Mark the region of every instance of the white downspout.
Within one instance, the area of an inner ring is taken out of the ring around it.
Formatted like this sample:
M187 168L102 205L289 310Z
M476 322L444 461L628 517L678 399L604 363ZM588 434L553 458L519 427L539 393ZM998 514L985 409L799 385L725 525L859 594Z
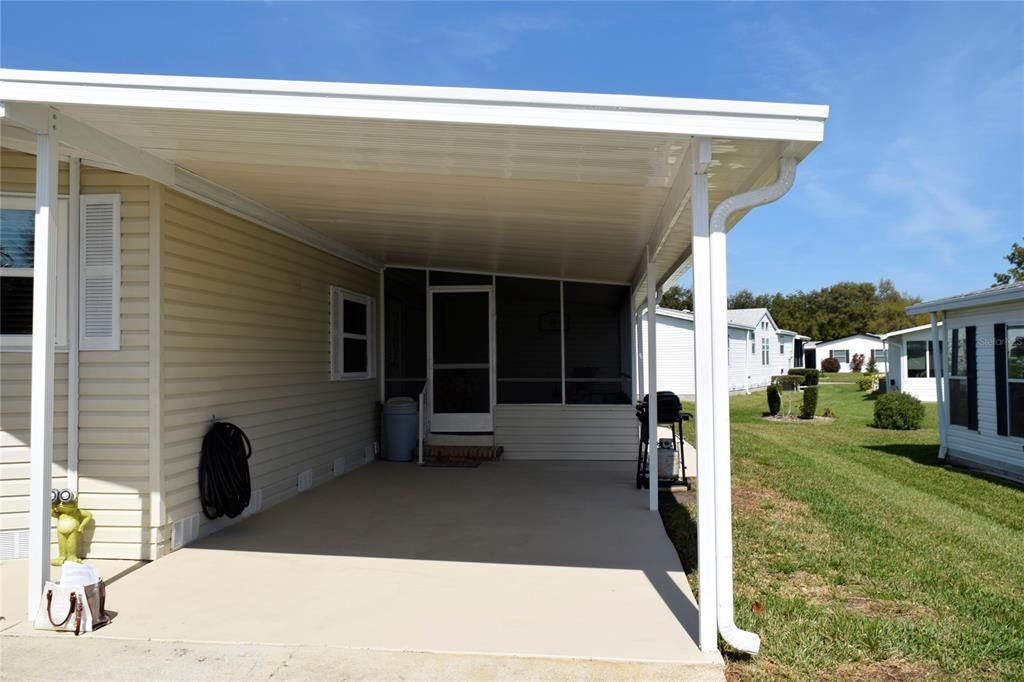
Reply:
M80 214L80 182L81 158L71 158L69 165L68 260L66 265L68 274L67 281L68 320L67 325L68 394L67 415L67 487L78 495L79 471L79 451L80 360L79 347L79 320Z
M729 197L717 206L710 218L712 342L714 461L717 597L718 627L722 638L735 649L752 654L758 653L761 639L757 634L740 629L734 622L732 514L731 505L731 454L727 355L728 349L727 272L726 244L727 220L732 214L775 201L786 193L794 183L796 162L791 156L779 159L779 177L771 185Z
M940 339L938 331L938 325L937 312L930 312L932 351L932 367L936 386L937 416L939 424L940 447L937 459L944 460L947 454L947 431L948 419L944 388L944 376L942 359L944 354L944 345L940 345Z

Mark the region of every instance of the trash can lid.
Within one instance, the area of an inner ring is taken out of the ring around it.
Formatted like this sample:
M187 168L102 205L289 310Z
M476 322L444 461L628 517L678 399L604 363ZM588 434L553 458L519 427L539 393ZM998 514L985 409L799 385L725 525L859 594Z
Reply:
M409 406L414 405L416 401L411 398L407 397L395 397L387 400L385 403L386 406Z

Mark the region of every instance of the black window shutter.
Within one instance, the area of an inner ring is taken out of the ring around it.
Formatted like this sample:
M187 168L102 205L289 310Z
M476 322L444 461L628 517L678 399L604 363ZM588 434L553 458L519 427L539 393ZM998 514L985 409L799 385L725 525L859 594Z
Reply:
M968 410L968 428L972 430L978 430L977 374L976 326L966 326L966 333L966 359L967 365L966 369Z
M1008 436L1007 389L1007 365L1006 324L994 324L995 380L997 423L997 434L1004 436Z

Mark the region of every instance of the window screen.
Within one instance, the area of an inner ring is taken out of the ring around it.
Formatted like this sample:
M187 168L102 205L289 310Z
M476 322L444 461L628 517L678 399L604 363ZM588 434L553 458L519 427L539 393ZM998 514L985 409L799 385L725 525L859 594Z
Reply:
M968 412L968 396L966 327L951 329L951 352L949 360L949 418L951 425L968 426L969 419Z
M564 286L565 360L566 402L573 404L629 404L631 387L630 361L629 288L619 286L565 282Z
M497 399L499 403L562 403L561 331L561 286L558 281L504 277L498 277L496 283Z
M427 314L426 297L427 271L392 268L387 268L385 272L385 384L386 398L399 397L417 397L425 384L427 376L426 356L427 336Z
M934 378L934 369L930 357L932 348L930 341L909 341L906 343L907 359L907 374L908 378L925 378L930 377Z
M1009 422L1009 432L1011 436L1024 437L1024 327L1009 326L1007 330L1006 343L1008 356L1007 367Z

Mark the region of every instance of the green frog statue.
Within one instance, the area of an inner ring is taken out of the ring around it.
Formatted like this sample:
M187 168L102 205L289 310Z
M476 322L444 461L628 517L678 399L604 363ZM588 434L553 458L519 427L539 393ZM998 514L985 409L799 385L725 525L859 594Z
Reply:
M52 489L51 494L51 515L57 519L57 526L59 556L51 561L52 566L60 566L67 561L81 564L83 557L79 554L82 543L82 534L87 524L93 521L93 516L91 512L79 508L74 492L66 488L61 490Z

